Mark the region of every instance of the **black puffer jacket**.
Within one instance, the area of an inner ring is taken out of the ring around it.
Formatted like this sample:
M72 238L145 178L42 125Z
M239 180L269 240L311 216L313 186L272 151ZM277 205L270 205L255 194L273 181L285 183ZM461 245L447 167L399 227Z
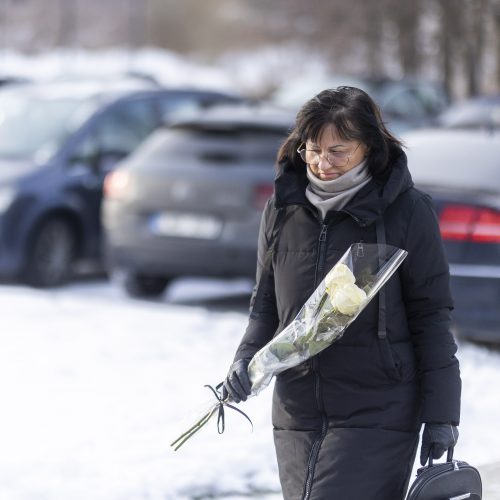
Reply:
M305 431L314 433L303 452L307 457L307 466L311 468L311 448L318 439L318 449L327 442L327 429L374 429L410 433L413 442L422 422L459 423L461 385L455 343L449 328L452 303L449 287L449 274L436 216L429 196L414 188L404 152L393 153L391 174L385 182L369 181L340 212L330 212L322 222L317 211L305 197L306 174L281 164L276 180L274 197L267 204L261 224L257 278L259 282L277 207L286 211L268 273L264 273L262 299L253 305L248 326L234 359L249 358L292 320L318 284L351 244L356 242L377 243L376 220L383 216L387 244L408 250L408 257L386 285L387 338L378 337L378 302L374 299L347 330L341 339L311 360L280 374L276 379L273 403L273 424L276 431ZM275 435L283 485L282 462L293 460L284 456L291 451ZM303 498L297 491L302 475L287 490L284 485L285 498ZM283 440L290 445L290 432Z

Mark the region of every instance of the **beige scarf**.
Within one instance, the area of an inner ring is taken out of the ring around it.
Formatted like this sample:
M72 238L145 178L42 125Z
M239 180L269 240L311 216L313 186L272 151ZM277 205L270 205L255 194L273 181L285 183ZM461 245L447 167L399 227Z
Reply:
M307 177L309 181L305 194L308 200L318 209L323 220L329 210L341 210L358 191L372 179L372 177L366 165L366 159L356 166L341 176L335 179L326 181L322 180L315 176L308 166L307 169Z

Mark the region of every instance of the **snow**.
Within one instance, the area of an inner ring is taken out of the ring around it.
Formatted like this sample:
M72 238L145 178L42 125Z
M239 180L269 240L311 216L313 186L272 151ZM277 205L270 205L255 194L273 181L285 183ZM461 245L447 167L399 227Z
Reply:
M271 391L246 405L245 409L252 417L255 431L238 414L227 414L227 432L219 437L214 421L176 453L168 446L188 425L210 395L204 384L215 384L223 379L246 321L243 312L215 312L205 307L134 301L123 296L115 284L74 284L60 291L46 292L8 285L0 288L2 317L0 363L3 411L0 417L0 498L19 499L95 499L110 500L122 498L178 499L252 490L278 489L269 418ZM200 283L197 296L206 295L206 284ZM183 297L181 289L172 291L172 297Z
M153 48L131 51L121 48L95 51L79 49L62 49L34 55L21 54L14 51L4 50L0 57L1 69L3 74L27 78L37 81L47 81L60 78L74 78L88 76L103 78L127 73L149 75L155 78L159 83L169 86L202 86L207 88L228 89L233 88L234 82L227 71L215 66L204 65L185 58L173 52Z
M34 55L27 55L8 50L0 51L0 62L1 74L26 78L41 82L56 79L74 79L85 76L101 79L127 74L153 77L157 82L168 87L183 86L209 88L254 96L263 95L297 74L294 61L304 56L304 49L286 46L245 53L229 53L220 57L218 61L211 65L198 61L194 58L183 57L173 52L150 47L134 51L118 48L96 51L77 49L62 49ZM321 72L322 58L309 56L307 63L313 73ZM282 57L292 52L296 58Z
M149 76L162 85L169 87L183 86L209 88L237 93L253 97L265 97L284 84L302 79L304 74L314 75L324 81L334 76L327 70L324 54L314 52L297 43L293 43L243 51L227 51L211 64L205 63L197 57L182 56L174 52L152 47L133 50L117 47L104 50L88 50L73 48L60 49L38 54L23 54L7 49L0 49L0 76L4 75L21 77L43 82L55 79L76 79L83 76L88 76L101 79L127 74ZM302 72L297 73L297 63L300 59Z
M143 301L128 299L116 282L91 281L75 283L55 291L36 290L14 285L0 285L1 328L0 379L3 410L0 419L0 498L15 500L65 500L178 499L220 497L237 499L249 494L262 499L280 498L278 477L270 422L272 387L240 406L253 420L253 431L243 417L231 411L226 412L226 433L218 435L215 419L176 452L168 445L191 424L212 397L203 384L215 384L223 379L247 320L245 309L251 282L185 279L175 282L160 301ZM500 406L495 388L500 380L500 354L462 342L460 352L464 390L461 434L455 455L477 466L500 461L500 438L496 425L500 418ZM226 310L220 305L229 300Z

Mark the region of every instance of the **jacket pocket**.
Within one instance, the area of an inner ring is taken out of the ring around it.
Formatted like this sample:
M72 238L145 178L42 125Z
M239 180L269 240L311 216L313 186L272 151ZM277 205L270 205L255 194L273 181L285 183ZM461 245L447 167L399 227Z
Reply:
M414 381L417 377L417 365L414 347L410 340L392 343L387 339L377 339L381 363L385 373L389 380L397 382L409 382Z
M391 344L387 338L378 339L378 345L381 363L386 374L389 379L393 381L398 382L402 381L403 377L402 368L402 363L400 358L396 352L392 349Z

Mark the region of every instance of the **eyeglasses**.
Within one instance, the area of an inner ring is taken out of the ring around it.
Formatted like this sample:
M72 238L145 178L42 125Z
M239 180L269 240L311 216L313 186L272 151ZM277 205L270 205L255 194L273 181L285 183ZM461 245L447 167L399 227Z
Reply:
M347 166L349 162L352 155L356 152L359 147L361 143L359 143L356 147L353 152L349 153L342 151L330 151L326 156L322 155L317 151L313 150L307 150L303 143L297 150L302 160L306 163L312 165L317 165L321 162L321 158L324 158L330 165L339 167L343 167Z

